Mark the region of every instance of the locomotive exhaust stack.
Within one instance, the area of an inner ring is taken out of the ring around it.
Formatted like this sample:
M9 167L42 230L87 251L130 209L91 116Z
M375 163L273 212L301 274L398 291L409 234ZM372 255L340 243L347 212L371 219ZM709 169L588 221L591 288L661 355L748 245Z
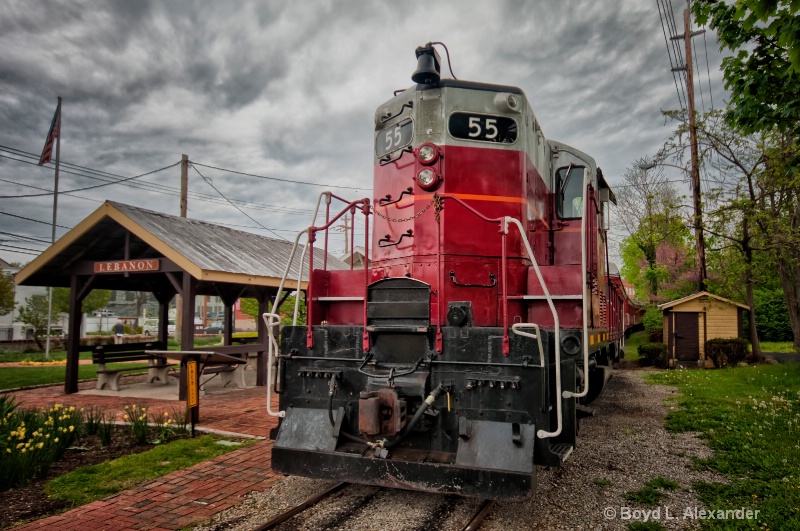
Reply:
M618 278L606 271L606 216L612 194L593 158L568 145L546 139L523 91L517 87L441 78L441 60L432 42L418 48L414 85L379 106L375 116L373 197L348 202L326 192L325 224L308 228L307 321L282 328L279 343L270 339L270 392L280 383L278 412L268 403L268 413L282 417L275 434L271 466L278 472L335 480L484 498L514 500L530 497L536 483L536 466L559 466L577 445L577 402L588 403L599 394L616 360L620 359L624 331L638 321ZM346 267L314 260L314 241L327 245L327 232L343 215L364 216L364 268ZM330 210L332 201L342 201L341 210ZM270 324L280 318L269 313Z

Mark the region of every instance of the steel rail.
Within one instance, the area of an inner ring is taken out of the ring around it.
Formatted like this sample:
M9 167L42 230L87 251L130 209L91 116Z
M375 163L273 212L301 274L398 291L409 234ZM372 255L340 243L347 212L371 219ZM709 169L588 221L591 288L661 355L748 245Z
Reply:
M342 482L324 491L309 498L300 504L289 510L280 514L261 526L257 527L252 531L264 531L272 529L285 522L298 514L315 505L324 499L340 490L350 483Z
M484 500L468 524L464 527L462 531L474 531L480 528L482 522L485 518L492 510L496 504L496 500Z

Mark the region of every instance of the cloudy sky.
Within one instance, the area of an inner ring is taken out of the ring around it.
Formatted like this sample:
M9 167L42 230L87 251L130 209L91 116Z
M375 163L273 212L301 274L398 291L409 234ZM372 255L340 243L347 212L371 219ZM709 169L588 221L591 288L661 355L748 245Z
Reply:
M48 245L51 232L54 166L36 167L59 95L63 98L60 192L58 202L59 237L108 199L178 215L181 168L177 166L137 179L73 193L64 193L172 166L186 153L202 174L190 169L188 216L289 239L309 223L315 199L325 188L352 199L371 196L374 109L397 89L408 88L415 65L414 48L430 41L443 41L450 50L453 72L461 79L519 86L526 92L546 136L572 145L594 156L613 186L637 158L654 154L671 132L660 111L680 107L656 0L576 0L388 2L348 0L258 1L46 1L0 0L0 245L0 259L27 262ZM716 40L712 32L696 39L705 109L724 102ZM685 3L674 2L674 18L680 26ZM248 214L229 205L214 188ZM206 166L258 175L251 177Z

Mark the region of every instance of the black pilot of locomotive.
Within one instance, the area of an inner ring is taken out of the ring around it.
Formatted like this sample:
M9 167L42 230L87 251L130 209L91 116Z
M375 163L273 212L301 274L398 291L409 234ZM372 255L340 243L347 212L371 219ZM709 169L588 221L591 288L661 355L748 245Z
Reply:
M268 413L281 417L272 452L272 469L288 474L484 498L517 499L528 497L535 485L535 465L557 466L568 457L576 442L576 403L597 397L615 360L620 357L624 331L635 319L623 293L608 277L605 220L613 195L593 158L565 144L546 139L523 91L516 87L440 78L440 57L431 43L416 50L419 66L411 77L415 84L379 106L375 114L374 197L346 203L340 213L329 215L325 224L308 228L307 262L312 264L306 288L307 325L286 326L271 342L268 382L280 400L276 410L272 393L268 393ZM337 270L318 266L313 245L342 215L362 215L367 228L364 268ZM280 321L276 314L264 314L269 325Z

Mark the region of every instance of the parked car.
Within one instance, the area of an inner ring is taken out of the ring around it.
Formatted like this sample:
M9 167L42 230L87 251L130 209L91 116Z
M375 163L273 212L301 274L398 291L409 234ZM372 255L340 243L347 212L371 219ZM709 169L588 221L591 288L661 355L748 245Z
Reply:
M158 334L159 319L145 319L142 324L142 333L146 336L154 336ZM168 335L174 335L176 332L176 327L175 320L171 319L168 322L167 331Z
M224 326L222 322L214 322L205 328L204 332L207 334L221 334L224 330Z

